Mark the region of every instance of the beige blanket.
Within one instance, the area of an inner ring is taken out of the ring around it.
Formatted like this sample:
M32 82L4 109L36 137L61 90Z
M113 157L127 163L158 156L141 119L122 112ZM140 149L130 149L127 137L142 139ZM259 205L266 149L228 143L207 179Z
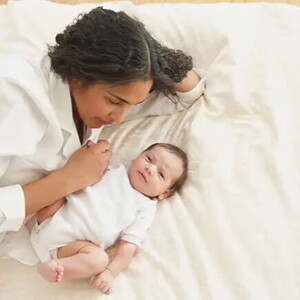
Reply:
M182 192L161 203L154 223L150 230L144 247L140 249L129 268L115 280L115 293L108 297L90 288L88 280L65 280L60 284L47 283L37 275L34 269L10 260L0 262L0 299L11 300L59 299L166 300L300 300L299 272L300 202L300 117L300 8L283 4L161 4L136 6L128 2L105 4L114 9L122 9L144 21L152 33L168 46L181 48L192 55L196 66L208 72L205 96L188 111L171 116L146 117L129 121L123 124L105 128L101 137L111 140L114 154L113 163L121 161L127 163L145 146L155 141L165 141L175 143L187 151L190 161L188 180ZM45 42L52 43L55 35L81 11L89 10L96 5L62 5L40 1L18 1L0 9L0 52L9 49L11 42L17 42L24 51L34 54L44 49Z

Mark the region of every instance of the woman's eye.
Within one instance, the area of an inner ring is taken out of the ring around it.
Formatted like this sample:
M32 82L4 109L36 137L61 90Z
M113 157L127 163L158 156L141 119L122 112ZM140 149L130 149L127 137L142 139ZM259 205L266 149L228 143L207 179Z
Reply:
M113 104L119 104L121 101L117 99L109 99L109 101Z

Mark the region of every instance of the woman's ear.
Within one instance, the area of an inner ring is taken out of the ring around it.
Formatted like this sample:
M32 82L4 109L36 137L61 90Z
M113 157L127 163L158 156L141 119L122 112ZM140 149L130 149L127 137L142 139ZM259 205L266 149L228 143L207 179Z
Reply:
M169 197L173 195L175 191L173 189L169 189L167 190L161 194L157 196L158 201L159 200L162 200Z

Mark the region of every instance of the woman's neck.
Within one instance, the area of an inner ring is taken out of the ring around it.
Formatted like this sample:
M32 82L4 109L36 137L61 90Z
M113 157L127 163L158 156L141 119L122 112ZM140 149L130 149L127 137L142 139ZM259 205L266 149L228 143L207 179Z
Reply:
M73 99L74 98L70 98L72 99L72 112L74 123L76 127L80 142L82 145L83 140L84 130L84 124L79 114L75 103Z

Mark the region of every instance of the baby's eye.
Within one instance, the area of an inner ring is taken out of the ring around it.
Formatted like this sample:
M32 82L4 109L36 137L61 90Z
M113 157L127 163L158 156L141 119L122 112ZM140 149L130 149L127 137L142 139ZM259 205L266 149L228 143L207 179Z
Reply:
M160 177L163 179L164 179L164 174L161 172L159 172Z
M152 161L151 157L147 156L146 157L149 162L153 162Z

